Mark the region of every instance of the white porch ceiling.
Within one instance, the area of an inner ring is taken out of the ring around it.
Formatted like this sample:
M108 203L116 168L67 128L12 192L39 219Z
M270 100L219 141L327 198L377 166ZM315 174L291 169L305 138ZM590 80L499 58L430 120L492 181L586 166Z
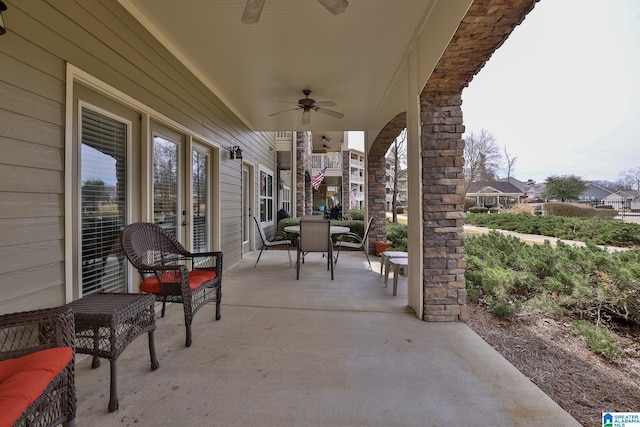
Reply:
M349 0L347 11L334 17L317 0L266 0L259 22L249 25L241 22L246 0L119 0L127 9L210 87L251 129L261 131L291 130L334 131L359 130L378 132L395 114L406 110L409 91L407 83L407 57L412 54L418 63L413 74L423 86L445 48L472 0ZM343 113L345 117L340 119L312 111L310 125L301 125L302 111L289 111L270 118L271 113L296 107L280 101L296 101L304 97L302 89L312 89L311 97L317 101L334 101L338 106L327 108Z

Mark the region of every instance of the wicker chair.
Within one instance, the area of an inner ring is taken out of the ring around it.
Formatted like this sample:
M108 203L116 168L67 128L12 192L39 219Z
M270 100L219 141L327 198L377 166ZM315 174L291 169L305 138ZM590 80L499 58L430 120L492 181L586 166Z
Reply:
M167 302L182 303L184 310L186 333L186 346L190 347L192 343L192 333L191 326L194 315L205 303L216 302L216 321L221 318L220 310L221 300L222 266L223 256L222 252L212 252L192 253L188 251L170 234L157 224L140 222L128 225L123 230L121 237L122 248L128 260L140 273L142 280L140 287L141 292L154 294L157 301L162 302L162 317L164 317Z
M0 363L11 363L11 359L23 358L10 367L3 365L0 371L13 376L2 378L3 397L0 401L0 425L8 425L30 427L55 426L60 425L74 427L77 402L75 388L75 336L73 312L69 307L64 306L55 308L44 309L7 314L0 316ZM34 388L35 382L45 382L43 392L38 396ZM28 394L34 394L34 400L28 403L23 388L24 384L28 384ZM47 378L43 372L50 371L49 375L54 375L59 369L59 373L45 386ZM21 387L14 395L12 388ZM52 367L57 363L57 368Z

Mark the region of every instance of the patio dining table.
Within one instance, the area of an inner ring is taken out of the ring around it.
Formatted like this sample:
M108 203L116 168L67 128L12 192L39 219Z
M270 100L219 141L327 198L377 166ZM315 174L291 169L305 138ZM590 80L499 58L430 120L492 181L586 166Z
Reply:
M331 225L330 228L330 232L332 235L335 234L342 234L350 232L350 228L349 227L341 226L337 226ZM288 226L284 227L284 231L286 232L299 234L300 232L300 226L298 225L291 225L293 226Z

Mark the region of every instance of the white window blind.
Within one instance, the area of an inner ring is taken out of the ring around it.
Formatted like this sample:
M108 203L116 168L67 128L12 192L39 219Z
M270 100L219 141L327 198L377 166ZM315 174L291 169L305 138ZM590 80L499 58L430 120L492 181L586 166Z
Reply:
M125 221L126 203L126 160L127 124L83 106L82 115L80 166L81 192L80 202L81 218L81 278L83 295L99 291L112 292L123 292L127 290L126 276L123 269L123 255L117 240Z

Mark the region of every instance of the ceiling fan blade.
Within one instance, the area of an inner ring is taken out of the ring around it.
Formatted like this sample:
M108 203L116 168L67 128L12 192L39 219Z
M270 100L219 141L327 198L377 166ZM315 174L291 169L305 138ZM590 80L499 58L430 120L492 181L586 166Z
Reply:
M304 109L302 117L302 124L305 125L309 124L310 122L310 110L308 109Z
M330 107L328 106L334 107L338 105L335 102L331 101L322 101L320 102L315 102L315 104L313 104L317 107Z
M288 109L276 112L269 115L269 117L274 116L278 114L279 114L290 111L298 110L301 108L290 108L292 109Z
M318 0L322 5L334 15L342 14L346 9L348 5L348 0Z
M265 0L247 0L246 5L241 21L247 24L252 24L258 22L264 5Z
M315 111L326 114L332 116L336 118L343 118L344 116L344 114L331 110L330 110L323 108L315 108Z

